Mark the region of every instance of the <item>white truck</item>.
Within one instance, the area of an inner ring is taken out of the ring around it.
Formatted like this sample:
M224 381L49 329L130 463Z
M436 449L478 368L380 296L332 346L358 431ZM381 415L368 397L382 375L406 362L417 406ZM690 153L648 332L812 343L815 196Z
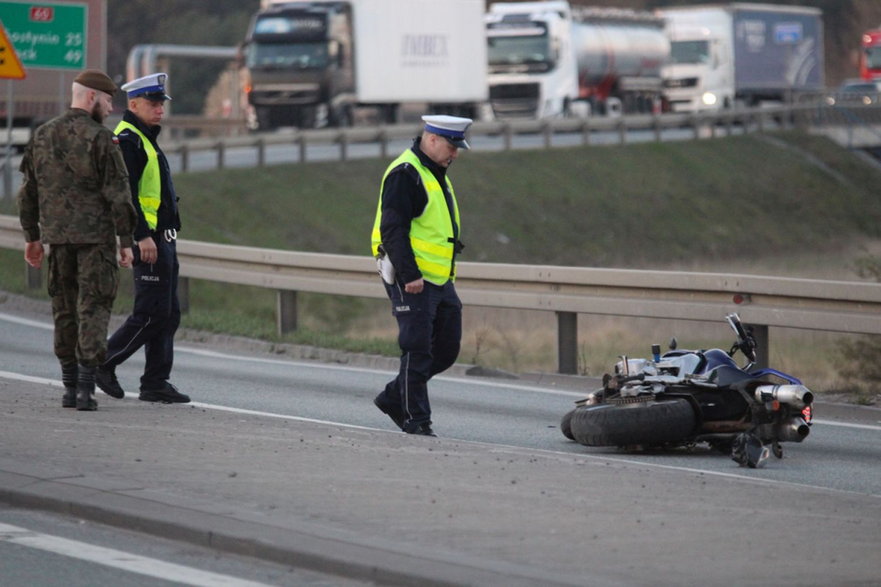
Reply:
M260 11L254 15L243 48L245 87L251 128L346 126L353 123L359 110L370 111L379 122L398 122L402 105L417 105L424 111L473 117L487 99L486 37L483 22L484 0L320 0L264 0Z
M547 1L543 2L492 3L486 16L489 67L490 104L496 118L544 118L595 113L612 115L653 112L659 110L662 91L661 68L669 53L669 44L663 30L663 20L651 13L621 9L571 7L567 1Z
M733 3L724 5L683 6L660 10L658 14L664 18L671 44L670 61L663 67L665 108L674 112L714 111L737 106L757 106L791 101L800 92L820 91L825 87L822 13L818 8L763 4Z

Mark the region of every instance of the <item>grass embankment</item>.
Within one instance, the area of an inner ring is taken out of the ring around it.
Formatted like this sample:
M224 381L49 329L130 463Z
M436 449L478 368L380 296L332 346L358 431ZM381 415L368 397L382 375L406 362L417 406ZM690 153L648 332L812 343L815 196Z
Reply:
M610 147L590 147L502 153L463 153L451 170L463 216L464 261L498 262L751 273L784 273L791 276L850 278L859 247L881 235L881 172L829 141L802 134L786 133L769 136L754 135L711 140ZM385 160L372 159L176 175L175 181L181 200L183 238L262 247L346 254L368 254L369 235ZM556 369L553 315L467 309L461 360L515 371ZM301 329L285 341L395 354L393 322L385 302L304 294L300 296ZM583 373L601 374L619 352L644 357L650 342L663 342L675 333L683 346L728 346L730 337L724 324L700 326L618 319L584 318L580 319ZM191 286L191 310L183 326L275 340L273 291L195 281ZM828 365L817 359L817 346L829 347L834 339L804 332L791 337L772 332L772 364L783 369L806 365L814 376L836 386ZM4 290L21 291L21 253L1 252L0 273ZM131 303L127 287L117 309L126 311Z

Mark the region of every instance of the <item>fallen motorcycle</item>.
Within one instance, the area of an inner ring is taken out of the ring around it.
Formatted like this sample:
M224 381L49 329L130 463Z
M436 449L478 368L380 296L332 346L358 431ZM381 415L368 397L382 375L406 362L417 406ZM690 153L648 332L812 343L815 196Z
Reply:
M675 338L670 343L670 350L661 355L659 345L652 345L652 359L631 359L621 355L612 374L603 375L603 388L591 393L562 418L561 431L569 439L591 447L653 448L693 447L702 442L729 455L740 465L754 468L763 466L772 453L778 458L783 457L782 442L802 442L811 429L813 394L799 379L771 368L750 370L756 362L756 342L751 330L746 329L737 314L728 314L725 319L737 335L731 349L678 350ZM748 362L741 368L732 358L739 350Z

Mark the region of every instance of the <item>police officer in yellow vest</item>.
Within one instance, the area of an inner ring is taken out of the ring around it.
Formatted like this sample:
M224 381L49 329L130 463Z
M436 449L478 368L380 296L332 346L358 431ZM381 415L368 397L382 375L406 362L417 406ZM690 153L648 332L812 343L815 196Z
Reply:
M179 268L176 252L177 232L180 228L178 203L167 160L157 142L166 101L171 99L166 92L167 74L156 73L129 82L120 88L127 93L128 107L115 130L128 172L133 202L138 218L134 233L134 308L126 321L109 339L105 362L96 370L96 384L107 394L117 398L124 398L124 391L116 378L115 368L143 346L145 350L145 368L140 380L139 400L168 403L187 403L191 399L169 382L173 361L173 339L180 322L180 309L177 291Z
M461 252L459 211L452 184L446 173L461 149L469 149L464 133L472 123L471 119L442 115L422 116L425 125L422 136L415 139L412 146L389 165L383 177L372 235L372 252L380 261L380 270L399 329L398 341L402 352L399 373L374 400L375 405L406 433L433 436L427 381L433 376L449 368L459 355L461 336L461 303L454 287L457 254Z

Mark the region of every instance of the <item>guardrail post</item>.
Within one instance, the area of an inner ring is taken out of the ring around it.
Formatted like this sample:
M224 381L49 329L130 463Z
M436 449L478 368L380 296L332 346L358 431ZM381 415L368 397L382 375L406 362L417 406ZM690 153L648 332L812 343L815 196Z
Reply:
M577 313L571 312L555 312L557 318L558 340L558 372L562 374L577 374Z
M217 151L217 169L223 169L225 164L225 143L222 139L216 143Z
M9 151L4 155L3 170L3 183L4 187L3 192L3 198L10 201L13 201L13 194L12 183L13 175L11 161L12 155Z
M582 139L582 144L586 146L590 144L591 140L590 119L588 118L584 118L581 125Z
M661 130L660 119L659 115L653 115L652 120L652 125L654 134L654 138L655 142L661 142Z
M552 134L553 134L551 125L549 122L545 122L542 126L542 131L544 147L547 149L551 148L552 144Z
M265 166L265 141L262 137L257 140L256 144L257 148L257 164L260 168Z
M189 302L190 281L188 277L179 276L177 290L179 306L181 313L184 314L188 313L190 305Z
M279 336L297 330L297 292L288 290L277 290L277 332Z
M388 158L389 139L387 130L384 128L380 130L379 136L380 146L380 150L381 158L385 159Z
M338 139L340 146L340 157L342 162L348 161L348 134L344 131L340 131L340 134L338 135Z
M42 288L42 273L40 269L32 267L26 263L25 265L26 273L25 272L26 287L30 290L38 290Z
M622 146L627 144L627 130L625 121L623 117L618 121L617 125L619 136L619 142Z
M304 135L298 134L295 140L299 147L299 163L306 163L306 141Z
M505 150L512 150L513 134L513 129L510 123L505 123L504 130L504 145Z
M188 172L189 154L189 148L186 143L182 143L180 151L181 163L181 168L182 172Z
M752 334L756 342L757 347L755 368L765 368L769 366L769 329L767 325L745 324L744 327L748 329L752 329Z

